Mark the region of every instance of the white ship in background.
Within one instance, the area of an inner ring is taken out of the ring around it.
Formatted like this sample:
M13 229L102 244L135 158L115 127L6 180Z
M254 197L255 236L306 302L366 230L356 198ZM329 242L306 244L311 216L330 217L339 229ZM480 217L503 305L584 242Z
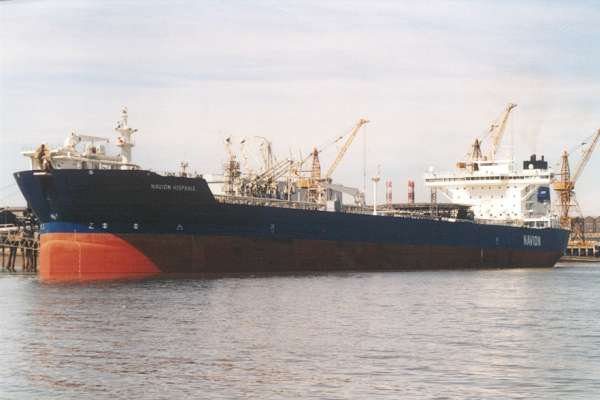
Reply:
M552 214L550 188L554 175L543 156L539 159L533 154L529 160L523 162L522 169L511 159L497 158L511 110L515 108L516 104L509 103L498 121L492 124L486 136L482 139L476 139L467 160L458 163L456 172L439 173L431 171L425 175L425 185L431 189L434 198L439 192L452 203L471 206L476 220L488 223L518 225L540 228L558 226L558 218ZM482 148L482 143L488 139L490 143L486 152Z

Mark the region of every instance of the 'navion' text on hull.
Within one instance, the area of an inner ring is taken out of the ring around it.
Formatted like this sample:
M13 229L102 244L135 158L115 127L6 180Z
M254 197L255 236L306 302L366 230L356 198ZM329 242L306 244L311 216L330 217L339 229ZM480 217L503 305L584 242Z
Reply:
M521 200L512 202L510 219L480 218L485 206L477 207L461 197L450 201L474 206L475 218L467 218L461 205L442 215L408 214L388 207L374 213L365 206L363 192L333 183L330 176L365 120L360 120L347 137L335 161L325 174L321 176L318 149L302 160L278 160L272 155L269 141L260 138L264 165L259 169L243 169L231 149L231 138L226 141L229 157L223 176L210 178L188 173L184 165L180 174L160 174L142 169L131 161L134 129L129 127L127 113L124 109L116 145L122 149L119 156L110 156L105 153L103 138L72 134L61 148L51 149L43 145L25 155L31 159L31 170L14 173L22 193L41 223L41 246L40 275L44 280L114 279L158 274L237 273L308 271L537 267L552 267L566 248L568 232L553 226L543 189L550 174L544 163L527 164L526 170L492 171L517 191L516 186L521 187ZM473 159L470 167L461 171L465 178L482 175L492 160ZM427 175L427 184L443 186L445 177ZM536 213L519 215L519 205ZM312 163L307 173L303 167L310 159ZM521 185L516 180L527 181L527 185Z

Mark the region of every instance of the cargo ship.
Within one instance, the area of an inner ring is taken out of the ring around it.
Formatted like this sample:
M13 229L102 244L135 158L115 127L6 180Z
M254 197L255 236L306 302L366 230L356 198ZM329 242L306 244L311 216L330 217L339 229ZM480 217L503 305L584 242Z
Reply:
M552 175L545 162L533 158L525 162L523 170L513 169L512 165L483 156L478 141L469 160L453 175L430 172L424 178L434 193L446 193L450 203L445 204L434 202L420 211L390 206L366 205L362 191L332 183L331 173L366 120L361 119L347 136L336 160L326 173L321 175L318 148L301 160L284 159L279 161L272 155L270 142L263 138L261 144L264 166L260 171L242 171L242 164L231 149L231 138L226 139L228 158L221 176L215 178L188 172L185 162L178 173L158 173L141 167L132 161L135 130L129 126L126 108L117 126L119 155L108 155L105 146L110 140L100 137L71 133L62 147L52 149L45 144L23 154L31 161L30 169L13 174L29 206L40 221L40 279L65 281L115 279L171 274L182 275L194 274L283 273L309 271L353 271L540 267L553 267L566 248L569 232L559 228L551 213L548 188ZM311 168L303 172L303 165L312 159Z

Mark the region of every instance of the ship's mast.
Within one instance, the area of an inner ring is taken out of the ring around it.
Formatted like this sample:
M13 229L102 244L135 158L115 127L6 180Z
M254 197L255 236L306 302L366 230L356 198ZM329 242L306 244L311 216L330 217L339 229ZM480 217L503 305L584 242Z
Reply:
M380 174L381 176L380 170L380 166L378 166L376 175L375 175L371 178L373 182L373 215L378 215L377 210L377 187L378 183L380 180Z
M309 201L318 202L320 199L320 190L319 183L321 179L321 170L319 156L319 150L316 148L314 148L312 154L313 159L311 172L309 192L308 191Z
M128 127L128 112L127 107L124 107L122 111L121 118L116 127L115 130L120 133L120 135L117 140L117 146L121 148L121 162L126 163L132 163L132 148L134 145L132 135L139 130Z

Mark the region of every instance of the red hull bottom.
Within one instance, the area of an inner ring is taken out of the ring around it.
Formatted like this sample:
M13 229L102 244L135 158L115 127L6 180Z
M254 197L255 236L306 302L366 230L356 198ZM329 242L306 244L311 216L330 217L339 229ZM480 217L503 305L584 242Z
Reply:
M110 234L51 233L41 235L39 277L44 280L64 281L85 280L104 280L151 276L161 272L152 261L139 250L125 240L116 235Z
M487 249L421 245L422 246L387 243L367 243L286 239L266 239L228 236L216 237L185 235L116 234L100 233L89 234L69 233L48 233L41 236L40 278L44 280L63 281L119 279L153 276L162 273L193 274L210 274L317 271L454 269L479 268L552 267L562 255L557 252L517 251L506 249Z

